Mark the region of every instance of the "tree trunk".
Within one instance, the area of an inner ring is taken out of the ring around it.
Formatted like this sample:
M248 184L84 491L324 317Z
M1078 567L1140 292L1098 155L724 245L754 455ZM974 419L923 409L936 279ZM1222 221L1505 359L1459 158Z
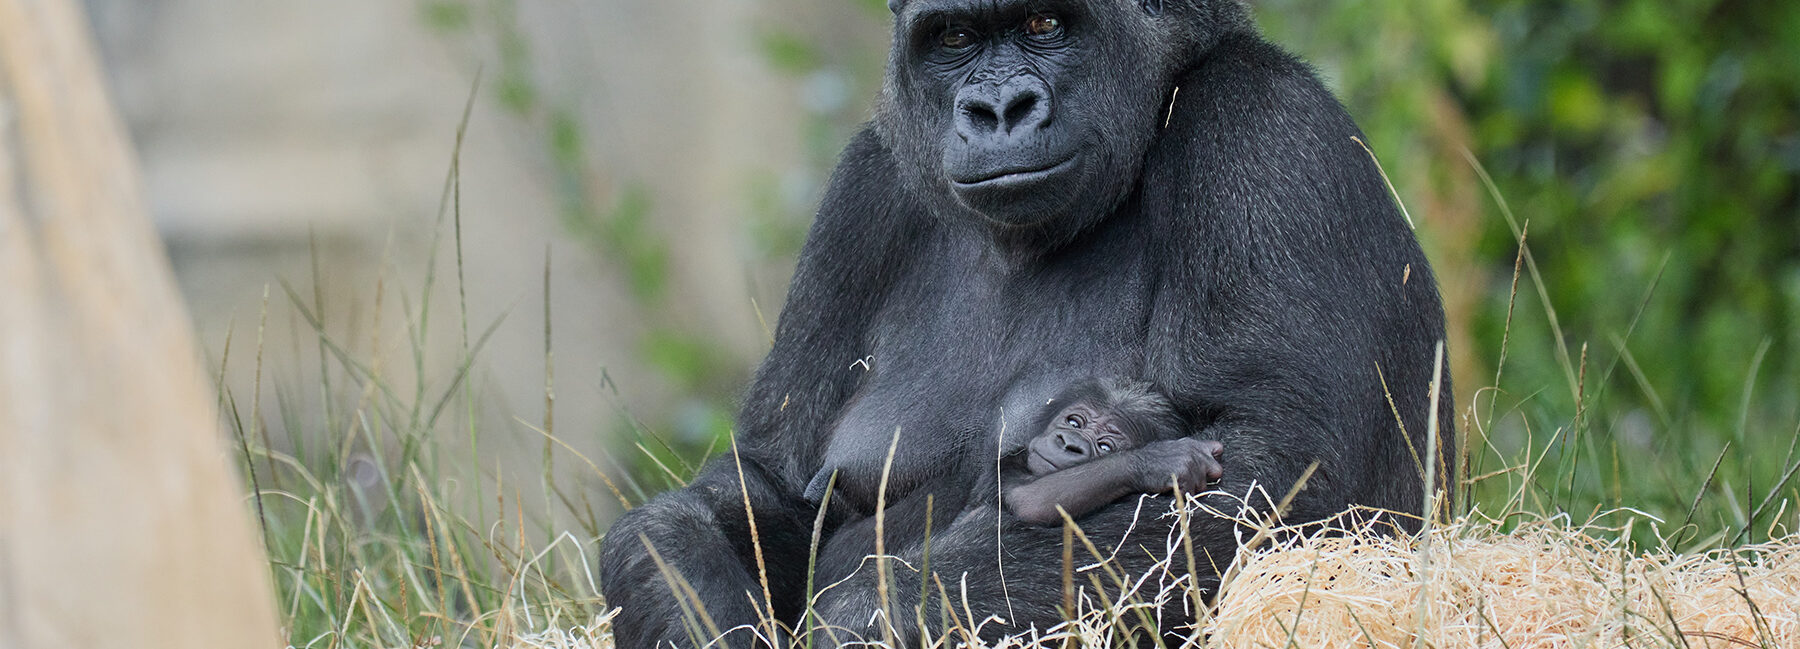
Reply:
M204 376L190 324L146 212L130 147L104 89L85 18L74 0L0 0L0 649L115 647L247 648L280 646L267 567L215 410L215 393Z

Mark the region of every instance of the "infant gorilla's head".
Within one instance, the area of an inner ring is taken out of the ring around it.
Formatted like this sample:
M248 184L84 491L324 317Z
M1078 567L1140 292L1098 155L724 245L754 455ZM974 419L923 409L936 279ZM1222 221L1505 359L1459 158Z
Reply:
M1042 475L1069 468L1108 454L1139 447L1152 442L1179 437L1184 431L1184 425L1169 399L1148 383L1110 378L1083 380L1064 390L1047 405L1037 428L1042 432L1028 443L1027 467L1033 475Z

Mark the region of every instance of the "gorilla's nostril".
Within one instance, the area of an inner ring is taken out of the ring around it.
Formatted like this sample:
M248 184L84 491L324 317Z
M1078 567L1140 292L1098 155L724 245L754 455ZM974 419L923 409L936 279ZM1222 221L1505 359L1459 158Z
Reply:
M1038 95L1031 93L1026 93L1015 97L1005 110L1005 127L1007 131L1013 130L1027 123L1033 115L1036 111L1039 100Z
M999 117L992 107L980 102L965 102L962 107L962 112L967 122L979 132L986 133L999 130L1000 126Z

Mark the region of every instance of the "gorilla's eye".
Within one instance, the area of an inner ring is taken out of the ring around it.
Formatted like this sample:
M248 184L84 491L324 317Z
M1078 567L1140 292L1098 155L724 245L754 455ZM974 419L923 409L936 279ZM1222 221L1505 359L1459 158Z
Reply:
M1065 422L1069 427L1079 429L1086 423L1080 415L1069 415L1065 420Z
M1054 14L1044 13L1031 14L1024 25L1026 34L1035 37L1050 37L1060 34L1063 28L1060 18Z
M1102 440L1096 446L1100 453L1110 453L1116 449L1111 442Z
M970 28L959 26L953 26L944 30L940 37L940 45L946 49L957 50L965 49L974 45L976 41L976 35Z

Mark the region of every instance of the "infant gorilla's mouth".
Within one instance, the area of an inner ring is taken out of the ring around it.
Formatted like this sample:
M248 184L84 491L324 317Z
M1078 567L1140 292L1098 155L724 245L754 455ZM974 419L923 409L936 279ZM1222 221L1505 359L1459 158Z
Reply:
M1076 158L1070 157L1060 161L1037 167L1010 169L988 172L983 175L966 178L953 178L952 182L960 189L967 189L987 187L1005 187L1032 184L1057 175L1074 164Z
M1027 459L1027 467L1032 474L1039 476L1058 471L1062 468L1045 458L1034 449L1029 452Z

